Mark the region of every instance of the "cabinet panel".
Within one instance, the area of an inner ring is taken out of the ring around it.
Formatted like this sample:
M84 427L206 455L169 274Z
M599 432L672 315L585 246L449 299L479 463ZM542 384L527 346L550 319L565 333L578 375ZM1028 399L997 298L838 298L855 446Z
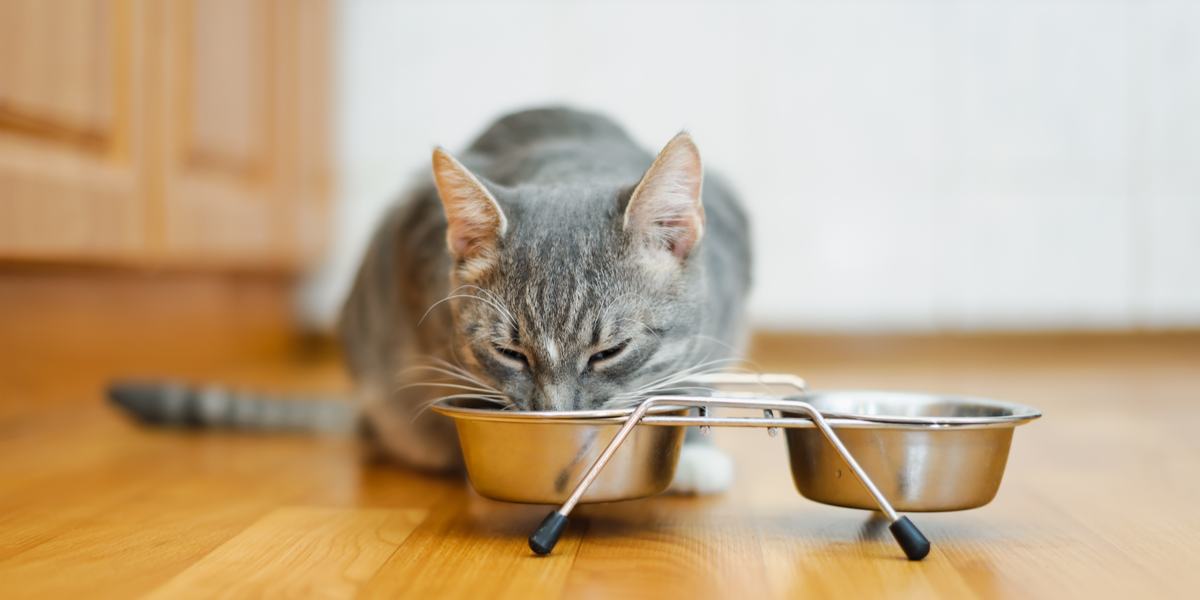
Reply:
M142 40L131 3L96 0L7 0L0 4L0 254L11 257L56 258L128 257L145 249L144 199L139 192L140 161L137 128L130 115L138 111L142 81L135 64Z
M67 3L62 1L13 0L0 3L0 70L4 75L0 80L0 107L9 126L22 126L79 138L107 138L112 132L114 109L114 81L117 58L114 46L115 7L99 0L88 0L76 3L71 11L56 10Z
M0 0L0 259L172 266L293 270L310 261L323 245L328 187L329 4L321 0Z
M222 170L244 174L263 169L266 158L271 151L270 107L274 88L273 72L270 68L273 32L267 3L236 0L205 1L186 4L179 23L181 28L178 71L182 77L177 101L183 128L179 141L189 166Z
M310 257L314 228L302 228L325 208L306 196L324 196L324 187L310 189L301 179L316 165L299 163L312 142L326 143L324 138L305 139L300 133L323 129L326 113L316 114L313 99L324 95L328 81L319 65L310 64L313 47L325 54L324 39L302 25L325 10L325 3L216 1L172 3L167 20L170 41L166 139L169 152L164 200L166 254L179 259L225 262L253 255L265 264L297 264ZM316 79L298 77L300 70L316 70Z

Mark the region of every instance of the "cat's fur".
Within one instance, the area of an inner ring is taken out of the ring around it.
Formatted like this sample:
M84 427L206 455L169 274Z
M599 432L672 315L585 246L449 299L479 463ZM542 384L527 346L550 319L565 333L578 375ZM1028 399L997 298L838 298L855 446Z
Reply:
M414 466L431 469L455 468L461 460L451 423L426 409L432 399L455 393L480 394L514 410L569 410L633 404L658 388L669 392L679 384L673 374L735 356L744 339L743 306L750 283L751 262L748 221L737 201L720 180L702 173L698 151L687 133L676 136L656 158L637 146L621 128L603 116L566 109L541 109L510 114L489 127L457 160L441 149L434 152L433 177L417 186L389 211L372 240L342 314L339 330L350 370L363 397L365 414L375 439L386 454ZM686 451L680 477L695 469L688 456L712 462L711 451ZM692 490L723 485L693 474ZM426 384L458 384L467 389Z

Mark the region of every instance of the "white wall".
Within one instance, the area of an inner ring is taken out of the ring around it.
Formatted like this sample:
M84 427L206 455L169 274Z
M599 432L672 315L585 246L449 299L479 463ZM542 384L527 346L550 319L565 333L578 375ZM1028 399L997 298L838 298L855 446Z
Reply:
M497 113L533 104L569 102L615 115L644 145L657 147L683 126L694 132L709 165L732 180L755 216L759 259L752 313L760 325L820 330L1175 327L1200 325L1200 2L1152 0L1076 1L716 2L548 3L374 2L346 1L340 8L339 155L341 179L333 256L306 291L302 302L309 317L326 322L336 309L376 214L416 169L424 168L433 143L461 149Z

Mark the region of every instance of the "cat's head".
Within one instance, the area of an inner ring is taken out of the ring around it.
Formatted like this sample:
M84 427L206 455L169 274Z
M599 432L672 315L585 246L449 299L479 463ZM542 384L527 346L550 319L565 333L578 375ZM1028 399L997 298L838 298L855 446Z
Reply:
M671 375L684 366L703 317L698 297L703 275L697 255L706 224L701 198L703 176L700 155L689 134L681 133L669 142L639 180L556 186L502 186L483 180L442 149L434 150L433 175L447 218L447 243L453 260L452 275L455 351L466 366L525 410L573 410L630 404L649 387L671 388Z

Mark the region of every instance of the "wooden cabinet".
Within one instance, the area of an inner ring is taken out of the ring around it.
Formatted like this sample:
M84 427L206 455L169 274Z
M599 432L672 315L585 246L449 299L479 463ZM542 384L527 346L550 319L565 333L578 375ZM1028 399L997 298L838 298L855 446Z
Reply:
M128 5L91 0L70 3L33 0L0 1L0 257L109 258L136 256L147 251L147 197L143 186L144 124L136 117L144 112L145 71L137 62L145 53L142 27Z
M329 11L326 2L267 0L138 1L130 0L5 0L0 3L0 260L11 260L294 269L311 259L323 244L329 185L328 149Z

